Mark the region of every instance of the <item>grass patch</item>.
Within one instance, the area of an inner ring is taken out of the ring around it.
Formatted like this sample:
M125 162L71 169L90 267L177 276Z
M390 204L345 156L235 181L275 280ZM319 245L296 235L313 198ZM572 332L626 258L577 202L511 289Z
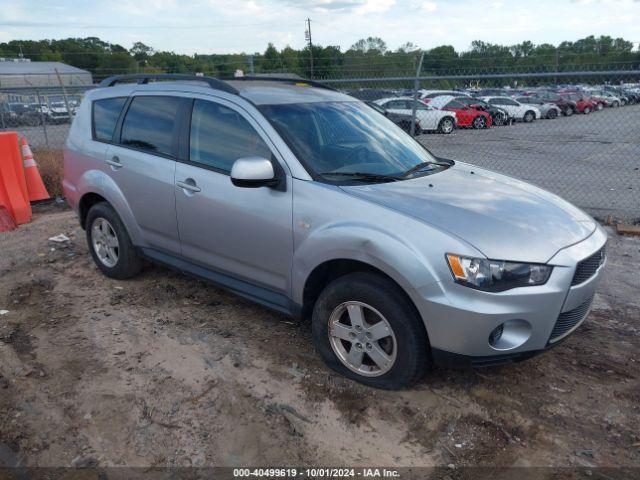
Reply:
M63 164L63 153L61 149L46 149L38 148L33 150L34 158L38 166L40 174L50 196L54 198L63 196L62 188Z

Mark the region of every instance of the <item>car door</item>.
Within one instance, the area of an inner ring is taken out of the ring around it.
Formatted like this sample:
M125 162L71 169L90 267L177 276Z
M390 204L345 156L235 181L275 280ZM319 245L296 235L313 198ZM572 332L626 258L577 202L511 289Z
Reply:
M183 99L176 97L158 94L142 94L131 97L125 106L125 112L119 121L113 141L106 150L104 170L112 179L122 193L139 230L141 246L176 252L180 250L176 218L174 188L175 179L177 134L178 126L176 120L178 113L184 106Z
M419 120L420 126L423 130L437 130L439 119L442 118L442 114L436 110L426 105L420 101L416 101L416 116ZM409 107L411 107L411 100L407 101Z
M193 262L230 277L276 292L288 294L293 247L292 228L292 194L289 178L285 177L287 185L285 189L236 187L231 183L230 174L233 163L241 157L258 156L273 160L275 171L284 177L286 166L256 121L241 108L224 100L194 99L190 118L190 131L184 134L184 158L177 164L175 193L178 224L183 257Z

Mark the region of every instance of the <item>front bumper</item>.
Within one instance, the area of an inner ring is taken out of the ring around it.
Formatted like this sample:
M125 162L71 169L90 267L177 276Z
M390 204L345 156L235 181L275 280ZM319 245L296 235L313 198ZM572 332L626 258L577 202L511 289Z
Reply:
M592 277L580 284L571 286L577 264L602 248L606 242L606 233L599 225L592 235L583 241L558 252L550 261L554 269L546 285L531 287L523 287L497 293L482 292L453 283L434 283L418 293L418 308L426 325L435 363L448 365L457 364L480 365L503 363L528 358L547 349L563 340L579 326L587 315L604 267L600 266ZM492 331L504 323L518 325L519 329L513 337L517 340L512 344L492 346L489 340Z

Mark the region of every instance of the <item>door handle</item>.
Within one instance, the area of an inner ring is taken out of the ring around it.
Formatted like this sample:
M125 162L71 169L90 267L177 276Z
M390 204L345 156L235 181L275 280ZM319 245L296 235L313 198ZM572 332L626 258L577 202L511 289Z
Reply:
M123 165L120 161L120 160L118 156L113 156L112 159L108 160L106 160L106 163L115 169L121 168L124 166Z
M176 185L186 191L192 193L196 193L201 191L200 187L198 187L193 179L189 178L187 180L181 181L176 182Z

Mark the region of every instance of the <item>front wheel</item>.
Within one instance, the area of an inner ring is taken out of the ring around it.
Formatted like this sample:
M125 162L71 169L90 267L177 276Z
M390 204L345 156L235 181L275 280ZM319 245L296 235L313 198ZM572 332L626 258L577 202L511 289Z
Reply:
M530 123L534 121L535 119L535 113L532 111L528 111L524 114L523 121L526 123Z
M497 126L501 126L505 125L506 121L505 116L501 113L496 113L494 117L493 118L493 124Z
M340 277L329 284L321 293L314 307L312 321L312 329L315 346L328 366L344 376L373 387L387 389L396 389L408 387L417 381L424 375L429 364L429 344L423 322L401 289L388 279L373 273L357 272Z
M589 107L585 107L583 111L583 114L590 114L591 112L591 108Z
M621 104L617 101L614 101L612 104L612 108L618 108L620 105Z
M604 108L604 104L600 102L596 104L596 110L599 111L603 110Z
M455 122L453 118L451 117L444 117L439 121L437 132L445 134L449 134L454 130L455 126Z
M564 111L564 115L568 117L568 116L572 116L574 113L574 109L570 106L568 106Z
M474 129L481 129L485 128L487 123L485 117L480 115L480 116L475 117L473 120L472 125Z
M129 278L139 273L142 267L142 262L136 253L128 233L123 223L113 208L106 201L93 205L87 215L85 226L89 249L94 261L100 270L108 277L118 279L124 279Z
M558 114L557 110L553 108L547 112L547 119L553 119L557 118Z

